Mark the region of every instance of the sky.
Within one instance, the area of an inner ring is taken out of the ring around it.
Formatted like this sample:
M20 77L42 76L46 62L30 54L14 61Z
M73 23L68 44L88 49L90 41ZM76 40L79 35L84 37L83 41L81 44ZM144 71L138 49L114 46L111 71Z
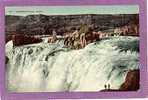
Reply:
M5 14L8 15L27 16L26 15L38 14L51 15L66 15L83 14L137 14L139 13L139 9L138 5L126 6L127 5L123 6L119 5L121 6L18 6L14 7L10 6L5 7Z

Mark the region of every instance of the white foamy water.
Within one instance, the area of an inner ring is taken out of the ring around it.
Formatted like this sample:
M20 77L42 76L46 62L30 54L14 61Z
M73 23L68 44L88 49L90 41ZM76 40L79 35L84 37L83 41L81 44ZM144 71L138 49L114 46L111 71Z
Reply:
M99 91L103 89L105 84L110 84L112 89L119 89L120 85L124 82L127 74L130 70L137 69L139 68L139 37L110 37L97 42L96 43L92 43L88 45L83 49L77 50L73 50L63 45L63 41L59 41L55 43L42 43L22 46L12 47L12 43L11 41L6 44L6 56L10 59L6 65L6 77L7 81L6 82L7 90L10 92L55 92L62 91L60 92L69 91Z

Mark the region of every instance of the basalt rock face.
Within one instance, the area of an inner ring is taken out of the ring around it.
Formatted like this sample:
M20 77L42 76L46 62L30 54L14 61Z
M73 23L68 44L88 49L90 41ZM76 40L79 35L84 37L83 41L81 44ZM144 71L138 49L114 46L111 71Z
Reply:
M121 86L119 90L126 91L137 91L139 88L139 86L140 74L139 70L135 70L128 72L128 73L126 77L125 81Z
M6 41L9 41L11 38L13 33L14 34L22 34L33 35L52 34L52 31L56 29L57 35L62 35L66 34L70 32L74 32L75 30L80 29L81 26L92 25L95 32L96 31L100 31L108 29L112 29L116 27L120 27L124 26L131 21L134 21L132 22L136 23L136 16L139 16L136 14L130 14L112 15L108 15L90 14L86 14L82 15L56 15L52 16L46 15L37 15L19 16L6 16L6 32L7 38L6 36Z
M139 89L140 85L139 82L140 84L140 74L139 70L134 70L129 72L128 72L124 83L121 85L119 89L105 89L100 91L103 92L110 92L123 91L137 91Z
M24 35L16 34L18 35L13 35L12 39L14 47L15 46L17 46L29 44L38 43L42 42L42 39L40 38L36 38Z

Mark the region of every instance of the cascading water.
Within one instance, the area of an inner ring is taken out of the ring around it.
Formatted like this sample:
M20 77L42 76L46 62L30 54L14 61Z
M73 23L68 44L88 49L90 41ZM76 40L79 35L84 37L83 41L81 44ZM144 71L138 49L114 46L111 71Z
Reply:
M89 44L85 48L78 50L73 50L63 45L63 41L59 41L55 43L43 43L35 44L13 47L12 40L6 44L6 56L10 59L6 65L6 80L7 78L6 84L8 92L59 92L57 91L63 92L68 91L72 92L79 91L99 91L103 89L105 84L110 84L110 88L115 89L119 89L120 86L125 80L126 75L130 70L139 69L139 37L131 37L127 36L125 37L119 36L121 37L114 37L104 38L97 42Z

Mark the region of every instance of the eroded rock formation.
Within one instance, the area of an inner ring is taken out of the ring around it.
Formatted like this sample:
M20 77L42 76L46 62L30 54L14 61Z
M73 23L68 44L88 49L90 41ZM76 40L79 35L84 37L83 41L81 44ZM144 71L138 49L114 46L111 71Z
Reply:
M99 40L99 34L97 32L93 32L92 28L90 27L84 26L83 28L82 26L80 30L76 30L75 32L71 33L68 35L66 37L64 41L64 45L66 45L72 48L73 49L79 49L83 48L90 43L91 43L95 42Z

